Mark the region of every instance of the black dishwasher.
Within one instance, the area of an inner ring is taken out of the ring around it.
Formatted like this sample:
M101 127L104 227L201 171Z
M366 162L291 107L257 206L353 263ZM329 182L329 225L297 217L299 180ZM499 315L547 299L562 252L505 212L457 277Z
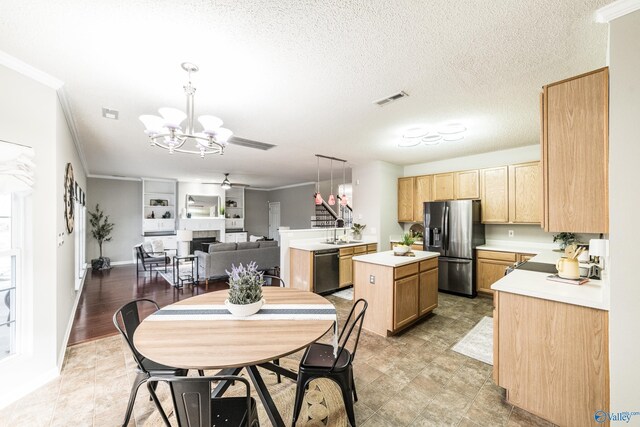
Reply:
M329 293L338 289L339 287L339 249L330 249L326 250L314 251L314 292L321 294Z

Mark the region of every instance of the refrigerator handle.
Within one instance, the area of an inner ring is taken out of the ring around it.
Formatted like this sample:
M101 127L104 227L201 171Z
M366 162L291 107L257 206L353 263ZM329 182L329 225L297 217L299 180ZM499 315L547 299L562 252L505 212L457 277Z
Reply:
M449 242L449 207L445 206L444 210L443 219L443 245L442 243L443 250L448 250Z

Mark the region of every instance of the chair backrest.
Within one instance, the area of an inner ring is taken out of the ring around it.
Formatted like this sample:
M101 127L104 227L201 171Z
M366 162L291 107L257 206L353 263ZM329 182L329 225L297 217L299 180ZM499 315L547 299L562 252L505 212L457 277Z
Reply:
M144 304L147 303L151 304L155 307L155 311L159 310L159 305L154 301L150 299L136 299L124 305L115 312L113 318L113 322L116 328L121 334L125 340L133 354L135 360L138 365L139 369L146 372L142 364L143 356L138 352L133 343L133 336L140 323L140 316L138 304L140 303Z
M135 246L136 252L136 254L140 261L144 261L145 256L145 252L143 247L142 244L140 244Z
M350 350L352 361L355 356L364 319L368 305L367 301L363 299L358 299L354 304L348 316L344 326L338 338L338 351L331 369L333 370L342 353L346 347L353 331L356 330L356 337L353 346ZM356 307L361 307L356 315Z
M263 274L263 279L265 279L265 286L273 286L286 287L286 285L283 279L275 275ZM279 283L278 285L274 285L274 281L278 281L275 283ZM269 279L269 284L266 284L267 279Z
M213 417L217 415L212 413L211 397L213 388L212 383L222 381L237 381L243 383L245 387L246 409L244 420L246 426L250 427L251 417L251 401L249 383L245 378L237 376L218 375L220 376L196 377L183 377L171 376L151 377L146 384L153 397L157 382L163 381L169 384L177 421L179 427L209 427L213 425ZM166 425L171 426L166 415L156 399L153 399Z

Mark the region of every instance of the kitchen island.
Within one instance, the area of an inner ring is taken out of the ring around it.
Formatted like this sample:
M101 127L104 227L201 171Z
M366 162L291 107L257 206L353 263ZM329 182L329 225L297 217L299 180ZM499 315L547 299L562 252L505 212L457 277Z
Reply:
M395 256L391 250L372 254L353 256L353 271L354 299L364 298L369 305L364 321L363 327L367 330L382 336L392 335L409 326L435 309L438 304L438 253L422 251L413 251L415 257L403 256Z
M555 270L554 266L561 253L549 251L542 251L528 262L496 282L491 287L494 292L493 335L494 342L493 375L495 383L507 390L507 400L514 405L559 425L574 426L592 425L595 411L609 411L608 309L606 282L593 279L582 286L548 281L547 276Z

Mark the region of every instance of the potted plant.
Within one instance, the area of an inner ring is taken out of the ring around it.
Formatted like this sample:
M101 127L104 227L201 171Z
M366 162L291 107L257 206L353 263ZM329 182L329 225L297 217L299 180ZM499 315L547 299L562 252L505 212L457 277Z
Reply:
M402 240L396 245L395 245L393 249L394 253L399 254L405 254L411 251L411 246L414 242L415 240L409 233L405 233L407 234L404 234Z
M96 206L95 212L89 212L89 221L92 228L91 231L92 237L97 240L99 247L99 258L91 260L92 269L95 271L100 270L107 270L111 268L110 263L110 259L107 257L103 257L103 243L106 242L111 241L111 233L114 227L114 224L109 222L109 215L104 215L104 211L99 208L99 203Z
M363 224L354 223L351 229L353 233L353 236L354 240L361 240L362 238L362 234L363 230L367 227Z
M553 236L553 242L560 242L560 251L565 251L566 247L572 244L577 242L577 238L575 233L566 232L562 232Z
M251 262L246 267L241 264L238 266L232 265L231 271L226 271L229 277L229 295L227 300L225 300L225 304L229 312L236 316L245 317L257 313L265 302L262 296L262 287L264 284L263 273L258 271L256 262Z

